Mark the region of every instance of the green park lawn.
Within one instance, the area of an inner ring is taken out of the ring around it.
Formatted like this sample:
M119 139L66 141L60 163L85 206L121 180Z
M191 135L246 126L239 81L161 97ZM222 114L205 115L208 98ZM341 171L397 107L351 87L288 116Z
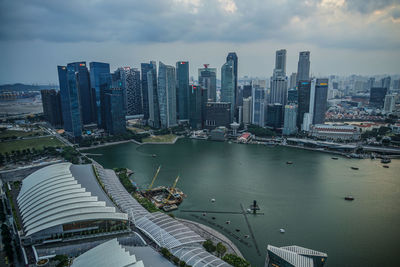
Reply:
M147 143L152 142L156 143L167 142L172 142L176 137L176 135L172 134L168 134L166 135L156 135L147 137L142 140L143 143Z
M44 147L59 147L63 146L63 143L61 142L55 137L46 136L46 137L35 138L29 139L23 139L19 140L7 141L0 142L0 153L4 153L7 152L9 153L14 150L14 151L21 150L29 148L31 149L34 148L38 150L43 148Z

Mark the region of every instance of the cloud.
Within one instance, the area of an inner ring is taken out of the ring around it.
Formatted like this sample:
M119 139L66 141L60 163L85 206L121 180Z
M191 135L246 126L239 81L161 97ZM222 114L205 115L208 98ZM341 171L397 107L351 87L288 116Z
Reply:
M236 0L91 0L84 1L78 0L60 1L56 0L0 0L0 41L31 40L41 40L49 42L71 43L84 42L103 42L114 41L124 43L167 43L179 41L188 43L209 42L223 42L246 43L269 40L281 40L288 43L305 42L312 43L316 45L343 48L389 48L396 49L400 48L399 0L385 0L381 1L363 0L255 0L248 1Z

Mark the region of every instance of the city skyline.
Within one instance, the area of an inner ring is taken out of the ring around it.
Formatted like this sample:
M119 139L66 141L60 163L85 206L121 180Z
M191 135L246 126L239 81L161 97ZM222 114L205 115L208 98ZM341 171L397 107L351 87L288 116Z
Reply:
M0 4L6 15L1 18L1 27L0 48L4 54L0 68L1 72L0 83L24 82L29 83L56 83L58 74L52 67L63 62L92 61L109 62L112 70L122 66L139 67L140 63L155 60L173 64L178 61L190 61L190 75L195 77L198 68L207 63L216 68L222 65L228 52L235 51L240 59L238 66L238 76L268 77L273 70L274 52L280 49L287 49L287 74L297 71L298 55L299 51L311 51L312 57L311 74L317 76L358 74L362 75L385 74L396 74L400 68L400 3L396 1L297 1L276 2L264 1L256 1L249 4L231 0L207 1L190 1L184 0L158 1L154 0L139 4L115 1L111 4L101 1L94 5L82 2L66 2L56 4L44 1L38 3L21 1L17 3L5 2ZM20 68L27 68L32 70L21 75ZM204 27L194 27L201 22Z

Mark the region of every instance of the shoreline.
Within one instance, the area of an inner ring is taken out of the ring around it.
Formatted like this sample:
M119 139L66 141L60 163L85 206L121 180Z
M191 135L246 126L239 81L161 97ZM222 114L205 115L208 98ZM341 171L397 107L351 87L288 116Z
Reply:
M240 257L244 258L242 254L235 244L228 238L223 234L216 230L210 227L200 223L186 219L176 218L179 221L194 231L202 237L206 239L210 239L215 243L221 242L222 243L227 247L227 252L225 253L232 253Z

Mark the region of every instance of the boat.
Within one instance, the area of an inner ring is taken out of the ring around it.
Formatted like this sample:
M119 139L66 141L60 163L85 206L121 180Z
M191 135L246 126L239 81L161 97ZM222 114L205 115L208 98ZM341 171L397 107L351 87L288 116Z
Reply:
M228 219L226 222L226 224L230 224L231 223Z
M280 231L280 233L285 233L285 229L281 228Z
M166 205L161 208L166 212L178 209L178 206L174 204L172 205Z
M286 164L293 164L293 162L291 161L287 161Z
M213 197L211 200L211 202L215 202L216 201Z
M156 154L152 154L152 157L156 157Z
M381 161L381 163L390 163L391 161L391 159L389 158L382 158Z
M249 235L245 235L244 238L249 238Z
M206 216L206 213L203 213L203 216Z
M332 157L333 160L338 160L338 157Z
M354 199L354 197L352 196L346 196L344 199L348 201L353 201Z
M249 207L247 210L248 213L251 213L252 211Z
M384 168L389 168L389 166L387 165L383 165Z
M236 229L235 228L236 232L240 232L240 229Z
M217 218L213 217L211 218L214 220Z
M351 169L355 170L359 170L359 168L357 167L351 167Z

